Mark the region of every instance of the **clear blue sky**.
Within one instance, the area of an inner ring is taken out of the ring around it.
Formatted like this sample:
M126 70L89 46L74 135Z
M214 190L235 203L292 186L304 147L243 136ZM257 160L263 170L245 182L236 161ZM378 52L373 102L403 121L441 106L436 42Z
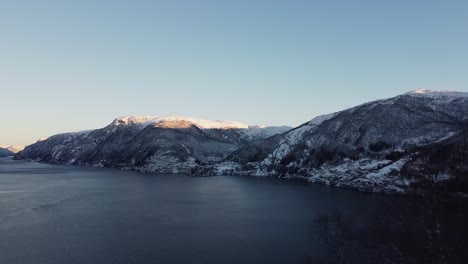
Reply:
M317 115L332 112L371 100L388 97L421 88L468 91L468 1L399 1L333 1L218 0L118 1L83 0L77 1L0 0L0 78L1 112L0 145L27 144L55 133L102 127L111 122L114 117L124 115L182 115L213 119L230 119L252 124L281 125L298 125Z

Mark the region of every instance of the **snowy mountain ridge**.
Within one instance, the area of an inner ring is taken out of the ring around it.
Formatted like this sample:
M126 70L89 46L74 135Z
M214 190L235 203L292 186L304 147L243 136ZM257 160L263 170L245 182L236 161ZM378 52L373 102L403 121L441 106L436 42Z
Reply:
M32 144L16 155L16 159L27 159L50 163L127 168L148 172L167 173L186 171L187 167L211 163L220 161L244 144L290 130L290 127L270 127L248 126L239 122L231 121L216 121L184 117L136 116L126 116L114 119L108 126L100 129L77 132L57 134Z
M117 125L134 125L136 124L145 126L158 124L166 122L171 122L175 121L180 122L186 121L191 123L202 129L248 129L249 126L240 122L227 120L211 120L195 118L191 117L173 116L169 116L165 117L161 116L123 116L115 119L113 123Z
M319 116L288 132L242 147L227 158L226 164L219 165L226 171L233 174L253 175L262 176L266 175L290 178L302 178L310 181L374 191L403 192L411 188L429 176L436 179L464 180L468 180L468 108L468 93L448 91L417 90L396 97L369 102L328 115Z
M405 95L420 96L434 97L432 98L439 97L464 97L468 97L468 92L464 92L447 90L439 90L423 89L419 89L410 92Z
M449 91L436 91L423 89L385 99L373 101L330 114L318 116L295 128L281 127L248 126L242 123L233 121L215 121L183 117L135 116L120 117L104 128L80 133L70 133L55 135L27 147L15 156L16 159L26 159L52 163L113 167L156 173L168 173L187 172L206 175L225 174L280 177L302 179L309 181L369 191L390 192L405 192L419 188L425 182L454 182L453 191L468 191L459 189L468 184L468 93Z

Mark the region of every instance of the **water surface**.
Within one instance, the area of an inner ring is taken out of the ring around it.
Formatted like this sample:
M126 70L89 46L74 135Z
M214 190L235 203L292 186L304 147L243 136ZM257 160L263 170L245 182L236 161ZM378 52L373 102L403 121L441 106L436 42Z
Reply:
M210 177L189 177L182 175L155 175L108 169L49 165L0 158L0 263L22 264L31 263L199 263L300 263L306 255L323 255L322 243L315 238L310 223L317 214L340 211L363 223L379 210L379 202L382 196L337 188L264 178L226 176Z

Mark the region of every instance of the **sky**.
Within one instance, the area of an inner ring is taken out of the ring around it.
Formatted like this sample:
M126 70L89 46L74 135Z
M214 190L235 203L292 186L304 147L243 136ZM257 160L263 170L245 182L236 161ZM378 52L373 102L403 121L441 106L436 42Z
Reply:
M430 89L468 91L468 1L396 0L337 1L215 0L122 1L116 0L44 1L0 0L0 145L29 145L38 139L58 133L104 127L116 117L126 115L192 116L201 118L235 120L250 124L297 126L319 115L337 111L372 100L390 97L416 89Z

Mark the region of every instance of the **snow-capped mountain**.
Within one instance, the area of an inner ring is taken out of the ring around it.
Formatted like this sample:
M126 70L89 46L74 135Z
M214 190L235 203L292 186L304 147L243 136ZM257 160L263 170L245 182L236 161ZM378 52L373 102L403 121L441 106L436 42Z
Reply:
M23 150L24 148L24 146L18 145L12 145L10 146L0 146L0 148L3 148L8 150L14 153L17 153Z
M451 181L452 191L468 190L468 167L468 93L449 91L418 90L395 97L370 102L338 112L316 117L296 128L251 126L231 121L215 121L182 117L160 117L156 116L134 117L120 117L104 128L90 131L55 135L27 147L15 156L16 159L30 159L44 162L125 168L141 171L166 173L191 171L195 167L204 174L229 174L299 178L310 181L374 191L403 192L416 189L428 182Z
M109 125L101 129L73 133L57 134L27 147L14 157L18 159L29 159L52 163L129 168L149 172L162 172L167 173L185 171L191 167L220 161L244 144L287 131L291 127L250 127L242 123L233 121L216 121L182 117L136 116L127 116L117 118Z
M14 154L14 153L6 148L0 147L0 157L4 157L13 156Z
M157 125L165 123L167 124L170 123L175 124L182 121L188 122L196 126L201 129L221 129L225 130L230 129L248 129L249 126L240 122L235 121L223 120L209 120L190 117L170 116L172 117L152 116L124 116L118 118L114 120L113 124L118 125L140 125L144 127L148 125Z
M223 173L258 175L271 175L283 177L301 177L310 181L377 191L404 191L414 186L424 178L430 177L434 181L447 179L468 180L468 93L425 90L418 90L392 98L370 102L339 112L318 117L290 131L242 147L227 158L217 171Z

